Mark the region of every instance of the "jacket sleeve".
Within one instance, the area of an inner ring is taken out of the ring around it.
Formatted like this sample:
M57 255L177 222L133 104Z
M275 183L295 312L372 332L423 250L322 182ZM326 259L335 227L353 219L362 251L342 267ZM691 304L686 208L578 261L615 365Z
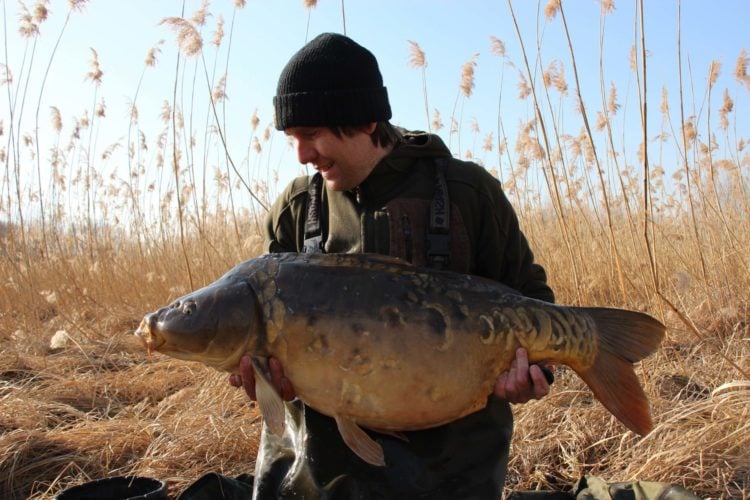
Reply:
M304 224L307 201L307 191L309 183L308 176L295 178L276 199L265 219L265 238L264 249L266 253L298 252L302 250L304 239Z
M542 266L535 262L533 253L525 236L520 228L518 219L512 206L496 179L492 178L488 183L481 209L482 214L477 255L478 266L486 271L490 278L495 279L519 291L525 296L554 303L554 294L547 282L546 272Z

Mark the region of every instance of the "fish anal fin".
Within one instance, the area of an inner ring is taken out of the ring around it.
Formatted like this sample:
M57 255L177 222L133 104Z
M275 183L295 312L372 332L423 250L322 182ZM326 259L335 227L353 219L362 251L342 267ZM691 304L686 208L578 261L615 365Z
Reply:
M370 464L376 466L385 466L384 453L382 447L369 436L352 418L340 416L336 416L335 419L340 433L344 441L354 453L358 455L361 459Z
M270 381L265 365L265 361L258 358L252 358L252 364L255 375L256 396L260 411L265 423L273 434L279 436L283 435L285 422L285 407L281 397L274 388Z

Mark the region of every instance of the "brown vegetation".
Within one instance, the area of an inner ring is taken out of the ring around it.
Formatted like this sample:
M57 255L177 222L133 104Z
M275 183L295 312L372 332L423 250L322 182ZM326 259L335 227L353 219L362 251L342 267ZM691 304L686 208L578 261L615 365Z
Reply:
M229 387L225 375L197 364L174 361L155 353L150 360L133 333L143 314L218 277L236 263L261 252L260 224L276 179L268 164L269 128L251 139L247 158L236 166L227 152L222 129L225 76L213 80L204 60L198 72L212 117L206 125L206 141L220 146L224 163L211 169L194 149L201 138L188 137L176 95L163 106L163 128L149 157L138 121L135 91L127 141L93 154L89 132L105 116L103 100L94 93L95 108L77 119L67 146L61 145L59 115L52 110L58 144L52 154L50 187L19 172L40 170L39 137L15 134L2 149L3 197L0 223L0 493L3 498L49 498L69 486L105 476L139 474L166 480L174 494L209 470L234 475L253 470L261 418L242 392ZM580 94L574 54L566 65L549 62L544 75L530 63L511 64L501 40L491 39L492 53L520 72L522 98L533 100L533 114L509 141L500 115L495 146L490 131L482 149L487 153L497 147L495 160L483 160L501 177L537 257L546 268L560 303L617 306L650 312L669 326L664 347L638 369L651 402L656 427L647 437L638 437L616 422L572 373L561 370L550 397L515 408L517 420L508 480L508 489L565 489L587 472L615 482L636 479L677 483L705 497L747 498L750 493L750 162L746 138L738 137L731 117L746 96L724 93L722 106L711 122L719 65L708 67L705 115L663 103L661 131L644 130L640 152L621 151L612 128L620 110L616 85L601 85L601 112L588 111ZM208 49L197 28L207 15L165 19L190 57ZM455 107L472 93L476 62L473 56L463 67L449 134L462 133ZM554 100L572 93L582 120L570 119L581 132L563 131ZM119 146L128 152L126 178L104 179L99 168ZM640 38L631 53L644 115L646 72ZM671 148L679 160L669 175L648 157L656 149ZM412 41L412 65L421 70L426 117L429 122L425 53ZM47 12L38 9L22 19L22 36L36 37ZM747 52L741 53L734 73L740 89L747 89ZM551 22L564 22L566 3L554 1L545 12ZM104 80L94 51L91 79ZM442 128L439 111L435 108L433 132ZM149 51L146 67L152 67L159 48ZM602 2L602 19L612 11L612 2ZM12 106L5 128L19 118ZM83 1L71 2L71 12L82 9ZM586 121L599 113L595 131ZM251 123L254 135L260 121L254 113Z

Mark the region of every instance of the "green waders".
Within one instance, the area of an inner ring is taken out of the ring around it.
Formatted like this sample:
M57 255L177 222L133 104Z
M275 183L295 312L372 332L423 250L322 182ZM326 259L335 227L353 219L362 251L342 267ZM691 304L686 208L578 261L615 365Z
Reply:
M376 467L363 462L343 443L334 420L296 402L287 404L286 432L278 438L264 427L255 473L254 496L257 500L285 498L324 499L444 499L498 499L503 487L512 430L512 417L509 404L491 397L487 408L450 424L433 429L404 433L404 438L374 433L370 434L384 447L386 467Z

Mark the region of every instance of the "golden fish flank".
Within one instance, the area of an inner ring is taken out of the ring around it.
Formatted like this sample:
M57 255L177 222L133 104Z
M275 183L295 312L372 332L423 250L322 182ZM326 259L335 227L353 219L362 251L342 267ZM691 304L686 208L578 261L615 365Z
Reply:
M433 386L428 389L428 395L431 400L436 403L449 396L441 391L441 389L437 386Z
M322 357L328 356L331 352L328 346L328 343L325 334L319 334L317 335L313 335L313 340L308 346L308 351L312 353L316 353Z
M345 406L354 405L359 404L362 400L363 391L359 385L344 381L341 388L340 397L341 404Z
M386 327L393 329L397 329L406 326L406 323L398 307L396 306L389 305L382 307L379 311L379 315L381 320Z
M366 376L371 374L374 370L374 365L371 358L362 354L359 349L354 349L350 354L339 366L344 372L353 372L360 376Z
M477 277L418 268L392 258L365 254L269 254L240 264L212 284L146 316L138 332L148 348L182 359L197 360L220 369L236 372L240 357L247 352L253 359L259 408L269 429L277 434L284 431L284 404L269 382L266 359L271 355L280 361L299 398L312 408L335 419L342 436L354 453L371 464L384 465L388 459L379 445L361 427L392 433L435 427L457 419L483 407L498 375L508 369L517 346L526 347L531 363L545 360L571 366L609 411L634 432L645 435L652 427L647 400L632 366L657 349L664 335L664 325L644 313L614 309L558 306L526 298L496 282ZM192 304L188 315L183 304Z
M443 306L439 303L422 302L421 305L427 317L425 321L426 325L432 328L425 328L424 334L434 348L440 351L447 351L451 346L455 337L451 327L449 315L444 311Z

